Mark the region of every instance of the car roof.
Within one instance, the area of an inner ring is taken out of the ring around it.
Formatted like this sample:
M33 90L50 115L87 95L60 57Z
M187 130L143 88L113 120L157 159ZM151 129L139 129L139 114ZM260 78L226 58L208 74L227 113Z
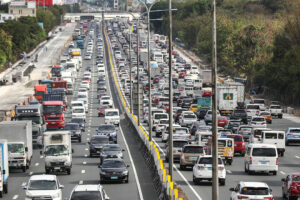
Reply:
M49 175L44 174L40 175L33 175L30 177L30 181L35 180L56 180L56 178L57 180L56 175Z
M85 185L76 185L74 189L74 191L78 192L79 191L101 191L102 186L100 185L92 184L89 184Z
M241 187L264 187L269 188L269 187L266 183L262 182L247 182L241 181L240 183Z

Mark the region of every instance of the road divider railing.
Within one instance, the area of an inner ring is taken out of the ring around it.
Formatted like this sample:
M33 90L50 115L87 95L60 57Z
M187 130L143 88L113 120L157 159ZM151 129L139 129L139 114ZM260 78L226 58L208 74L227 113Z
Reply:
M112 51L109 38L104 27L104 35L108 49L108 53L111 70L113 74L113 78L115 83L114 85L118 92L118 96L121 101L124 108L125 112L129 119L132 123L136 130L141 140L142 140L147 151L144 153L144 157L149 167L151 167L155 173L153 177L154 181L154 185L157 192L160 200L183 200L184 196L184 200L188 200L185 194L180 196L178 187L175 183L171 181L172 179L164 165L163 159L159 150L158 146L149 140L149 136L147 132L144 127L138 124L138 120L134 114L130 111L129 104L125 98L125 94L122 88L121 89L119 78L114 66L116 66L114 60L111 53Z

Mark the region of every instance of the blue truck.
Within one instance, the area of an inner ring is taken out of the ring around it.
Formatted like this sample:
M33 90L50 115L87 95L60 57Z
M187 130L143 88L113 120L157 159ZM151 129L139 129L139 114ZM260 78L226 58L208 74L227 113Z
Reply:
M76 43L77 41L77 48L84 49L84 40L82 39L77 39Z
M7 193L8 191L8 186L9 168L8 153L8 149L7 140L1 139L0 142L0 164L1 162L0 169L0 198L2 198L4 193Z

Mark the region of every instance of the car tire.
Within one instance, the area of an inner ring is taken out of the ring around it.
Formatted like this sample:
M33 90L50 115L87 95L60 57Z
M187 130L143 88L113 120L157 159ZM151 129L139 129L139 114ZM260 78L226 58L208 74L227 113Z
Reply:
M129 178L128 175L125 181L125 183L129 183Z
M245 151L241 153L241 157L244 157L245 155Z
M277 175L277 171L273 171L272 173L275 177Z
M193 183L196 185L198 185L200 181L201 180L197 180L193 174Z
M247 173L248 173L248 168L247 170L246 165L244 165L244 172Z
M281 157L285 156L284 155L284 152L281 152Z
M8 192L8 183L4 184L3 185L3 191L6 195Z
M66 170L68 175L71 175L71 168L70 168Z
M186 166L184 165L180 165L180 170L185 170L186 168Z
M27 167L25 166L23 166L22 169L23 172L26 172Z
M47 169L46 167L45 172L46 174L50 174L50 169Z
M289 146L289 142L287 140L286 142L286 146Z
M219 181L221 186L224 186L226 184L226 180L224 179L220 179L220 181Z
M4 197L3 196L3 191L0 191L0 198Z
M78 140L79 143L81 143L81 136Z

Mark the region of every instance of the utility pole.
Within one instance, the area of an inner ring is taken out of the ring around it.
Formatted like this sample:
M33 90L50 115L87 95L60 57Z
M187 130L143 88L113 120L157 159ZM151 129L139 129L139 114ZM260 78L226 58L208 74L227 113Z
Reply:
M129 77L130 81L130 110L132 114L133 112L133 98L132 94L133 96L132 87L132 68L131 53L131 30L129 30L129 66L130 70L129 68L130 78Z
M173 176L173 94L172 75L172 2L173 1L169 0L169 175L171 176L171 180Z
M219 190L218 169L218 153L217 144L218 140L217 119L217 67L217 57L216 36L216 4L215 0L212 0L212 15L213 19L212 24L212 131L213 135L212 140L213 138L212 145L212 152L213 164L212 195L212 199L215 200L219 200Z
M149 140L151 143L152 139L152 114L151 110L152 106L151 89L151 74L150 57L150 8L149 10L147 6L147 12L148 20L147 18L148 24L148 36L147 41L148 45L147 48L148 58L147 62L148 66L148 77L149 91L148 96L149 94L149 107L148 111L149 129Z
M103 2L102 5L102 31L104 31L104 24L105 26L104 19L104 0L101 2Z
M138 126L140 126L140 82L139 84L140 80L140 76L139 71L140 66L138 65L140 65L139 52L139 24L140 16L137 21L137 27L136 25L137 29L136 33L137 35L137 85L138 101L138 109L137 113L138 117Z

